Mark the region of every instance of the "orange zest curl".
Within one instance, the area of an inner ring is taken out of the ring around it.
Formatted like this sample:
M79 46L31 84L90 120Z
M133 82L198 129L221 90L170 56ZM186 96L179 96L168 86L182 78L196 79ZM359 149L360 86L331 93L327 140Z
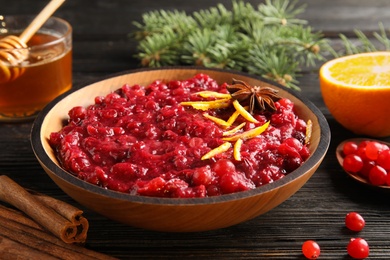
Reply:
M257 121L244 107L240 104L238 100L234 100L233 103L233 105L238 112L247 120L250 122L254 123L258 123L258 119Z
M218 109L230 107L231 101L230 99L216 99L218 100L210 101L193 101L181 102L180 104L184 106L192 106L194 109L201 110L205 111L211 109Z
M240 115L239 111L235 111L229 118L227 121L227 123L231 126L239 116Z
M231 144L230 142L226 142L221 145L209 151L209 152L202 156L201 160L204 160L209 159L217 155L227 151L231 148Z
M229 136L234 134L243 128L246 124L245 122L243 123L242 123L239 125L235 127L234 128L227 131L223 132L223 136Z
M217 117L212 116L207 113L204 113L203 116L209 119L215 123L219 125L224 128L226 128L230 126L228 122L224 120Z
M312 121L309 119L307 122L306 130L305 143L306 144L310 143L310 141L312 133Z
M222 138L222 140L227 141L238 141L236 140L241 139L245 140L253 138L259 135L265 131L268 127L270 123L268 120L264 125L260 126L245 132L243 132L239 134L228 137Z
M238 139L235 143L233 149L233 156L235 160L240 161L241 161L241 149L243 142L243 140L242 139Z
M202 97L207 98L215 98L230 99L231 97L231 95L227 93L223 93L211 91L202 91L200 92L194 93Z

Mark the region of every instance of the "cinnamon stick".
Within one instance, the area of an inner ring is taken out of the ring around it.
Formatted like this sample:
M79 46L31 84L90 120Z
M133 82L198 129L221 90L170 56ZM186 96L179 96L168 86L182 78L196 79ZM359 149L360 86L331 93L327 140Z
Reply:
M36 225L33 221L19 212L5 207L0 207L1 212L0 221L0 254L2 259L13 259L28 259L35 258L31 256L41 256L38 258L47 259L96 259L107 260L115 258L72 244L65 243L56 237L44 231L41 227ZM25 255L29 255L31 257L24 258Z
M54 260L58 259L54 257L52 257L44 253L37 250L32 249L24 245L12 240L5 237L0 237L0 251L2 259L3 260L25 259L42 259L49 260L53 259Z
M36 229L43 230L43 228L34 221L31 219L25 216L22 212L9 208L6 207L2 205L0 205L0 216L2 217L6 217L6 218L14 221L24 225L29 226Z
M57 212L68 220L72 223L76 225L77 229L74 239L77 242L85 242L87 236L87 232L89 228L89 223L86 218L82 216L83 211L71 205L60 200L55 199L55 198L29 191L34 195L34 197L42 203L51 208Z
M20 210L47 230L62 240L66 243L84 243L86 239L89 225L87 220L81 215L82 211L62 201L42 195L33 195L8 177L3 174L0 178L0 200L4 201Z

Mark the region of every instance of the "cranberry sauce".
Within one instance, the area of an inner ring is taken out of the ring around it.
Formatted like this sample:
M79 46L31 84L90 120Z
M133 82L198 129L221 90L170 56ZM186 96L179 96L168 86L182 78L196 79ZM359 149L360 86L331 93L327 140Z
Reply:
M69 121L60 131L51 134L50 141L63 168L81 179L108 189L143 196L188 198L213 196L247 190L278 180L301 165L309 156L309 151L305 143L306 122L298 118L294 111L294 104L288 99L281 99L275 103L277 111L273 113L265 112L254 116L260 123L247 123L243 131L247 131L270 121L268 128L260 135L244 141L240 150L242 160L238 161L233 158L233 148L202 161L202 156L223 143L223 128L204 116L204 112L190 107L184 107L179 103L186 101L205 100L194 93L205 90L227 93L226 84L218 85L215 80L204 74L199 74L188 80L167 82L156 81L146 87L138 85L126 85L104 97L96 97L94 104L86 108L78 106L69 110ZM211 110L206 113L225 120L235 111L233 107L223 109ZM232 128L243 122L245 118L239 117Z

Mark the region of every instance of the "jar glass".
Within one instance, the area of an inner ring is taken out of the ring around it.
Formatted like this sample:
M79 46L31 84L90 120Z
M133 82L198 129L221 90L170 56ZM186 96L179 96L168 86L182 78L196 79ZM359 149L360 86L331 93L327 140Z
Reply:
M27 43L27 48L0 49L0 122L23 121L34 118L39 111L48 103L56 97L70 89L72 85L72 29L69 23L62 19L54 17L51 17ZM35 17L29 16L0 16L0 39L8 35L14 35L19 36ZM15 57L23 57L19 59L15 59Z

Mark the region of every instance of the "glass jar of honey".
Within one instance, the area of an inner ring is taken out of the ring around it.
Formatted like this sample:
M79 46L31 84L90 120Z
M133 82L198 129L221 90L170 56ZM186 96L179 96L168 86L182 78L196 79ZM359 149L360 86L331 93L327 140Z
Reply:
M56 97L70 89L72 85L72 29L69 23L59 18L51 17L27 43L27 47L22 49L8 48L0 48L0 66L2 70L0 74L0 122L4 122L23 121L34 118L39 111L48 103ZM19 35L27 27L34 17L26 16L0 16L0 39L9 35ZM11 78L9 71L13 72ZM24 57L17 59L12 57Z

